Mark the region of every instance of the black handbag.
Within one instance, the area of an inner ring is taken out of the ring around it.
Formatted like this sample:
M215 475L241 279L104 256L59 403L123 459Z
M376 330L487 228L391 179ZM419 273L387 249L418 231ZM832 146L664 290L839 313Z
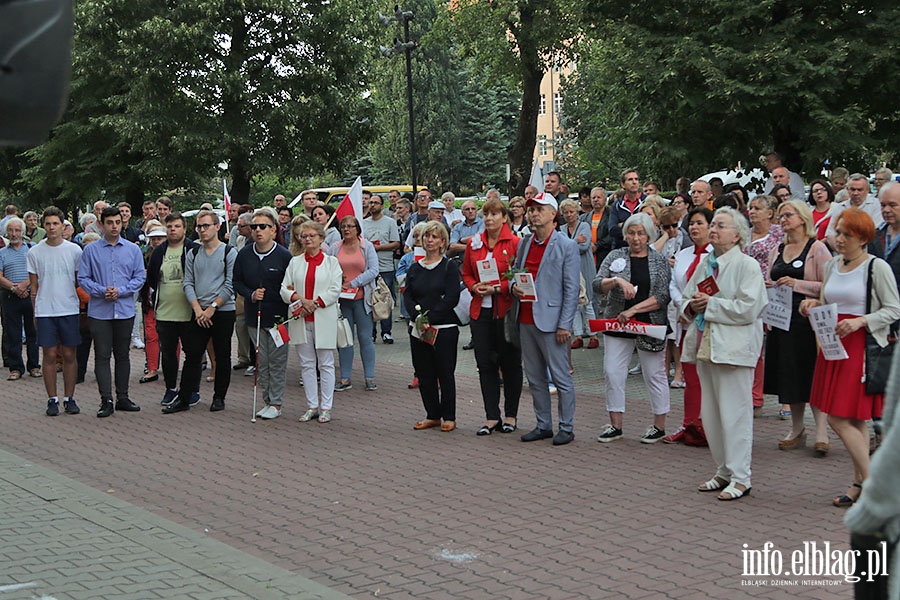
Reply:
M866 394L871 395L884 394L891 367L894 349L897 339L897 331L898 323L893 323L890 328L887 346L881 347L870 332L866 329L865 365L864 375L865 379ZM866 314L871 313L872 279L873 265L876 259L869 260L866 299Z

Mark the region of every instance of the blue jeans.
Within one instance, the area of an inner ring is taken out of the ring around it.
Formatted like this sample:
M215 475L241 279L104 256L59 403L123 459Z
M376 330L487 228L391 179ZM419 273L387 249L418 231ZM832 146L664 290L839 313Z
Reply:
M372 338L373 322L371 314L366 313L365 298L357 300L347 300L342 298L339 302L342 315L349 322L351 330L356 329L357 344L359 345L366 379L375 379L375 348ZM341 380L349 380L351 376L354 354L354 346L339 349L340 374Z

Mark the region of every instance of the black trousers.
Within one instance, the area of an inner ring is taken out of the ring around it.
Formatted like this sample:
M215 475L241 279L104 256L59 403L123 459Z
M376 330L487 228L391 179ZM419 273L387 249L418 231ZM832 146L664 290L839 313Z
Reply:
M457 359L457 350L459 335L458 326L439 330L434 347L411 336L410 342L413 366L419 381L419 390L426 412L426 419L455 421L456 399L455 371Z
M186 343L186 337L188 330L188 322L173 322L156 320L156 327L161 357L161 365L166 388L172 390L177 389L179 362L178 347L179 341L183 347Z
M21 373L32 370L40 367L37 338L32 301L30 297L22 298L5 290L0 297L0 307L2 315L4 354L10 371L17 371ZM26 349L27 365L22 360L22 335L23 327L26 339Z
M182 324L182 328L185 333L182 339L185 356L178 401L187 403L194 392L198 392L202 373L202 359L208 343L211 338L217 365L214 384L214 398L225 399L230 384L231 372L231 339L234 331L235 311L216 311L212 319L212 326L208 328L201 327L193 317L189 323Z
M504 336L504 323L502 318L493 319L493 308L482 308L477 319L470 322L473 346L487 420L501 420L499 404L500 396L500 376L502 372L504 399L504 412L506 417L516 418L523 384L523 373L521 349L507 342Z

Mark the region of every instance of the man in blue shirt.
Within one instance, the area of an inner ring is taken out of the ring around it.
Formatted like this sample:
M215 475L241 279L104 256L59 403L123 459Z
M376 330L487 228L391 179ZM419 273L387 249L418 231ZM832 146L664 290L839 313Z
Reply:
M16 334L7 336L6 340L10 372L8 380L17 380L21 378L27 366L28 373L33 377L41 377L33 306L30 296L30 284L26 257L30 244L22 243L26 224L16 216L8 220L6 227L8 245L0 250L0 304L2 308L3 326L4 330ZM27 365L22 361L22 338L19 332L25 330Z
M130 360L129 356L131 333L135 316L135 295L144 284L146 274L140 249L134 244L121 237L123 223L119 208L114 206L103 209L100 216L103 238L85 247L78 276L79 285L89 294L88 316L95 347L95 372L102 404L96 416L103 418L110 416L117 410L129 412L139 411L140 407L130 400L128 393L130 372ZM113 403L110 357L115 354L115 385L116 403Z
M484 230L484 223L482 219L477 216L477 206L474 201L468 200L462 204L462 212L465 219L453 226L450 236L450 242L448 256L460 261L465 253L467 243L472 236L479 234Z

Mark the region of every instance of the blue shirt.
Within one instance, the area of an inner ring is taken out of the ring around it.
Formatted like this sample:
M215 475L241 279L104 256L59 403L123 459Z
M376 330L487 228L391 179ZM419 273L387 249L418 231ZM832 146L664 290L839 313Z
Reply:
M450 239L450 243L461 243L460 240L470 237L476 234L481 233L484 229L484 224L482 219L476 217L475 221L470 226L465 220L455 225L451 232Z
M17 284L29 279L27 268L27 253L29 249L27 245L23 242L17 250L9 245L0 250L0 271L2 271L4 277L12 283Z
M90 295L91 299L88 305L88 317L104 320L127 319L135 316L135 295L144 284L146 277L142 254L138 246L120 237L115 244L110 244L105 237L88 245L84 249L78 276L79 285ZM118 288L118 299L114 301L105 300L106 287Z

